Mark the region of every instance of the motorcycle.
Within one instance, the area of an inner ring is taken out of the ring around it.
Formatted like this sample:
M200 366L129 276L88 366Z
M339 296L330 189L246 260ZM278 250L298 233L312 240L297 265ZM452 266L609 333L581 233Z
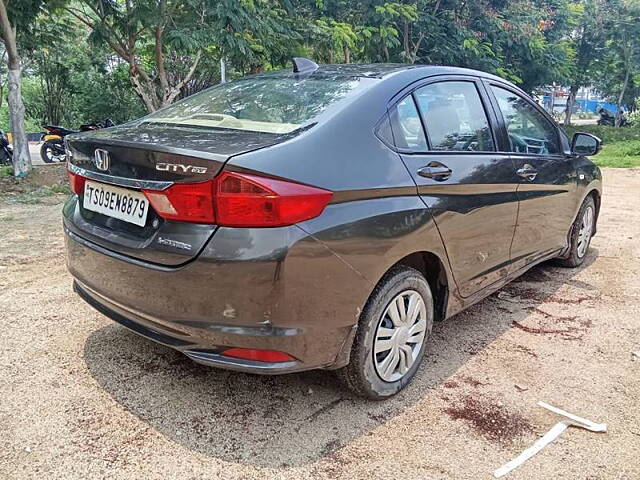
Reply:
M604 108L600 108L598 111L600 117L597 122L598 125L615 126L615 122L616 116L608 110ZM627 125L628 121L626 115L623 113L620 119L620 126L623 127Z
M0 129L0 165L12 165L13 161L13 147L9 142L6 134Z
M64 145L64 137L71 134L80 132L91 131L114 126L114 122L107 118L104 123L94 123L81 125L79 130L71 130L61 126L53 125L48 125L42 126L49 132L44 134L41 139L43 143L40 149L41 158L46 163L66 162L66 153Z

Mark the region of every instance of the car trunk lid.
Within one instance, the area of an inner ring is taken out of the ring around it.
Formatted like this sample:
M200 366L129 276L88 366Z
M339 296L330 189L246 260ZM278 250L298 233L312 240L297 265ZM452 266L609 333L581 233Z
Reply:
M66 140L70 155L68 166L70 172L80 176L92 185L105 184L133 192L143 190L162 190L179 183L196 183L209 181L217 175L231 156L265 147L286 140L287 136L267 133L213 129L199 129L158 125L138 124L71 136ZM164 266L178 266L195 258L215 231L216 225L179 222L163 219L152 207L148 208L145 224L139 225L88 209L82 192L65 206L65 226L78 235L106 249L140 260Z

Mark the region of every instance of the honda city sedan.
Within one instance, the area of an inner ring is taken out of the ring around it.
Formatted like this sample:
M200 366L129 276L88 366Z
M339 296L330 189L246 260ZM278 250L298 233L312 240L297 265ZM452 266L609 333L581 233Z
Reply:
M294 59L294 69L248 77L221 84L126 125L67 136L68 170L73 193L63 211L69 267L77 294L100 312L138 334L175 349L201 364L251 373L278 374L314 369L332 369L357 394L377 400L394 395L411 381L424 358L434 320L444 320L489 295L536 264L551 259L567 267L578 267L586 258L598 217L602 187L600 171L587 157L600 151L600 139L580 132L570 141L548 114L523 91L501 78L483 72L443 66L363 65L317 65L308 59Z

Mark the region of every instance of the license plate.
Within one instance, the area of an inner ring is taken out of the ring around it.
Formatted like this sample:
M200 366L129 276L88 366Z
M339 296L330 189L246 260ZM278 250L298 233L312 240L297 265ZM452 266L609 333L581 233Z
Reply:
M141 226L145 225L148 212L148 200L142 193L110 185L90 181L86 181L84 190L83 205L85 209L99 213Z

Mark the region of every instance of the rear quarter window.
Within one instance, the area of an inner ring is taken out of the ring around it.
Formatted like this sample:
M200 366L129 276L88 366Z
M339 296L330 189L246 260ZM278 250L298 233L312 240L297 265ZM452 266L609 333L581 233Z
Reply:
M419 114L412 96L410 95L399 102L390 110L389 114L391 126L396 147L403 150L407 150L419 152L427 150L427 144L421 120Z

